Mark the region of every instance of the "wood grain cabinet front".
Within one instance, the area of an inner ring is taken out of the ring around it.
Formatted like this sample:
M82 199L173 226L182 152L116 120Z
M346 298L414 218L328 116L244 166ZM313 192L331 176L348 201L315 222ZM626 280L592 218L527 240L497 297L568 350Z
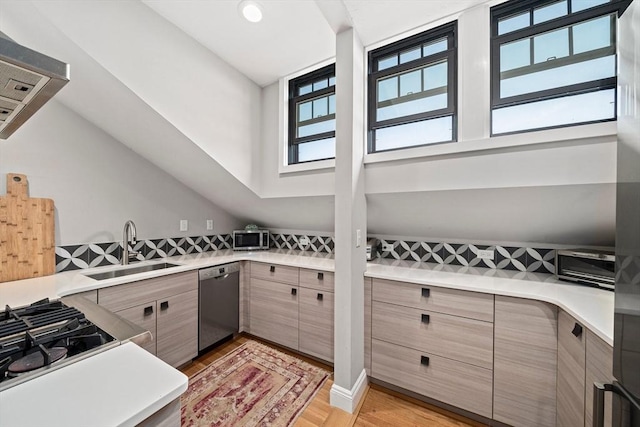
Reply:
M586 334L585 392L585 427L591 427L593 424L593 386L594 382L609 383L613 382L613 347L605 342L595 334L587 329ZM606 393L605 398L605 427L611 427L613 423L612 418L612 393Z
M320 290L334 292L334 273L325 271L307 269L301 268L299 271L299 285L303 287Z
M198 325L197 321L198 309L198 271L191 271L100 289L98 291L98 303L126 319L150 331L154 339L142 347L172 366L177 367L187 362L197 356Z
M298 333L299 329L298 320L298 286L294 285L264 280L253 277L251 281L249 318L250 328L252 334L295 350L298 350ZM255 266L252 264L252 274Z
M299 351L328 361L333 362L334 346L334 292L299 287Z
M513 426L548 427L556 425L557 311L556 307L543 302L495 295L494 365L493 419Z
M282 283L292 284L297 286L299 282L299 268L275 264L271 264L259 262L251 262L251 277L266 280Z
M557 426L570 427L584 427L585 399L585 369L586 331L583 326L561 309L558 315L558 355L557 378Z

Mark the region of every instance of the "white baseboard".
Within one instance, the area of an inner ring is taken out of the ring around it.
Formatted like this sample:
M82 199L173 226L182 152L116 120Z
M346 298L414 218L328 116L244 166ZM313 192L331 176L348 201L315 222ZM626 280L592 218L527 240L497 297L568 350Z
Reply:
M354 385L350 390L342 387L334 383L332 386L330 393L330 404L333 406L352 414L357 407L365 391L368 382L365 370L363 370L356 381Z

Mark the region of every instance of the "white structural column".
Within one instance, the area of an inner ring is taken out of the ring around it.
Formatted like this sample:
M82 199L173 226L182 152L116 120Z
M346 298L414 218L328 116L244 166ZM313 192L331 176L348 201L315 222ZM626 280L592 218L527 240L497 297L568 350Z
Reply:
M364 274L366 267L366 204L364 190L364 110L364 49L355 31L350 28L338 33L336 41L336 113L335 220L335 325L334 382L330 395L330 404L353 414L366 388L367 378L364 369Z

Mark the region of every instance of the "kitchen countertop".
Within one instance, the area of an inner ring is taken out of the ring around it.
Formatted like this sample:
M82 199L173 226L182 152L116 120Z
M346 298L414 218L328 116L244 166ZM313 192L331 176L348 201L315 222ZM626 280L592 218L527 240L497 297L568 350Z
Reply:
M68 391L77 386L77 377L92 376L99 385L94 394L102 404L85 406L93 410L116 412L105 416L117 416L119 421L110 424L127 425L144 419L186 390L187 380L183 374L131 343L123 345L0 392L0 418L4 424L16 412L27 413L25 401L32 388L44 396L38 402L50 402L48 390L54 390L55 399L63 399L55 387L65 390L64 400L69 400ZM514 297L533 299L555 304L574 317L610 345L613 341L614 292L572 284L557 280L554 275L383 259L367 263L366 277L392 280ZM329 271L334 271L334 258L331 254L286 250L240 252L227 250L177 256L149 261L137 262L130 266L167 262L180 266L99 281L89 278L84 275L115 269L121 266L111 266L66 272L40 278L0 283L0 306L7 304L16 307L47 297L54 299L80 292L237 261L247 260ZM80 427L86 419L78 416L75 423L69 420L63 425ZM60 386L53 386L54 378L62 379ZM94 393L81 393L85 400ZM124 399L123 408L134 411L120 410L120 402ZM129 389L136 392L136 398L129 394ZM128 361L123 372L123 358ZM38 413L45 414L41 407L39 403ZM61 408L54 403L46 407Z
M188 378L184 375L133 343L127 343L105 351L0 392L0 425L7 426L37 427L44 426L77 427L92 426L135 426L180 396L187 388Z

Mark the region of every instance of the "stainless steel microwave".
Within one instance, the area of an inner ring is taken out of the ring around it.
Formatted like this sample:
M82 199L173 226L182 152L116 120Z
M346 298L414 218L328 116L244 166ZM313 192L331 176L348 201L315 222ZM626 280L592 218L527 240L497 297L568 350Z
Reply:
M261 229L252 229L250 230L233 230L233 250L269 250L269 231Z
M560 250L556 251L556 274L559 279L600 287L612 290L615 288L615 256L613 252L598 251L583 249L573 249L569 250Z

